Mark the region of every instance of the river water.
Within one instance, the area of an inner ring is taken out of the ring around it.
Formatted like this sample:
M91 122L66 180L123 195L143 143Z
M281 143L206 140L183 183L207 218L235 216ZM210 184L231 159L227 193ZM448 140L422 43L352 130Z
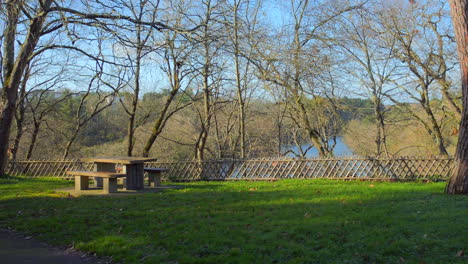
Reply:
M336 145L333 152L335 157L336 156L348 156L353 155L353 151L345 144L342 137L337 137L337 140ZM315 148L311 148L307 153L306 157L309 158L313 158L318 157L318 150ZM291 150L295 152L296 153L298 153L298 149L297 146L287 146L284 151ZM285 156L292 157L296 157L293 153L289 153ZM309 145L310 144L306 144L301 147L305 150Z

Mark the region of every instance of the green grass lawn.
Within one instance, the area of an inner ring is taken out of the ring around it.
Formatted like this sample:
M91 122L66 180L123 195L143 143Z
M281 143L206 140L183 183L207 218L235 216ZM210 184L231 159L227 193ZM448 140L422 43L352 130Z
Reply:
M11 179L0 179L0 226L12 228L53 244L74 246L79 249L113 257L115 261L127 263L468 263L468 257L456 255L461 251L468 252L468 196L448 196L443 194L444 183L404 183L309 180L287 180L275 182L208 182L184 183L185 188L125 197L92 197L70 198L61 193L56 193L52 189L69 186L73 183L60 180L15 178Z

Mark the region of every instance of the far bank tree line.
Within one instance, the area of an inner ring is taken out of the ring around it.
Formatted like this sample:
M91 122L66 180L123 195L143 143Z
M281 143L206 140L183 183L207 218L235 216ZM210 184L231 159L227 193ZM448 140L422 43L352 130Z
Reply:
M3 67L1 146L10 148L12 156L25 158L42 157L45 152L60 158L100 153L90 146L100 145L98 150L127 155L155 155L169 153L175 157L202 160L210 158L243 158L284 154L283 145L307 143L316 148L321 156L331 156L338 136L347 135L347 142L359 142L360 135L367 139L365 148L354 147L358 153L375 156L428 153L436 155L452 155L461 114L461 96L455 38L450 21L449 8L444 1L423 1L415 3L376 1L293 1L287 2L242 0L222 1L116 1L105 2L32 1L28 2L4 1L1 5ZM398 145L398 131L408 127L413 128L424 138L424 144L418 144L419 137L408 139L409 145ZM345 97L362 99L365 105L347 101ZM307 149L299 149L298 156L305 155Z

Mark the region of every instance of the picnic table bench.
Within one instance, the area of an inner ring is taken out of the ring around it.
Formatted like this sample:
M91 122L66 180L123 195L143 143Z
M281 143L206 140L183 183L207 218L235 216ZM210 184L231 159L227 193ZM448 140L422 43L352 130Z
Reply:
M144 171L148 173L148 178L149 186L152 187L160 187L161 185L161 173L166 171L169 169L163 168L156 168L150 167L146 167L145 166Z
M126 177L126 173L106 172L82 171L68 171L67 174L75 177L75 191L78 192L89 189L89 177L99 178L103 178L103 189L104 193L108 194L109 193L113 193L117 192L117 178L122 177Z

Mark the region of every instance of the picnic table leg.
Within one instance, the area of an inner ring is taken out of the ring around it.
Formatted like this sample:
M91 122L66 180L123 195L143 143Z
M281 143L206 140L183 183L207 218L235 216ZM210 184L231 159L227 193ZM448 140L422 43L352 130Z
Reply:
M90 189L89 188L89 177L83 176L75 176L75 191L78 192L82 190Z
M148 172L148 176L149 186L153 188L156 187L160 187L161 185L161 173L159 172Z
M109 163L95 163L95 171L98 172L116 172L115 169L115 164ZM94 178L95 183L95 187L99 188L103 188L103 179L101 178L96 178L98 177Z
M103 178L103 187L104 193L109 194L109 193L113 193L117 192L117 179L115 178Z
M136 164L130 164L124 165L123 169L123 173L126 173L126 189L129 190L139 190L144 188L144 165L143 163L140 163Z

